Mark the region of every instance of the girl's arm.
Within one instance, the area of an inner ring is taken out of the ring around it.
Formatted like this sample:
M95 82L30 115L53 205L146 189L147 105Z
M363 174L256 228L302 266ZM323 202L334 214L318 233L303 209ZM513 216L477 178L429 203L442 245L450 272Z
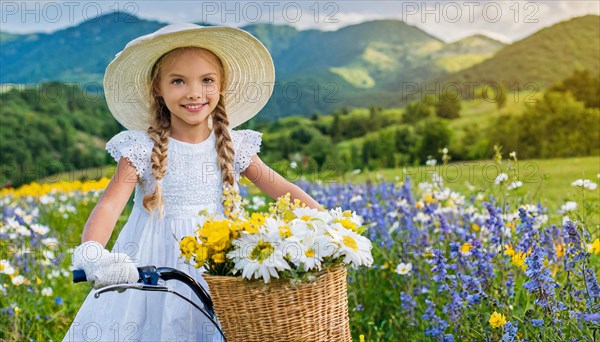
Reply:
M291 200L297 199L311 208L321 210L325 209L309 195L296 185L288 181L268 166L255 154L251 159L249 166L241 173L256 185L260 189L272 198L275 199L289 192L290 194Z
M135 167L129 163L126 158L121 157L114 175L108 185L96 206L91 213L85 225L82 237L82 243L90 240L98 242L105 246L110 238L117 221L125 207L130 196L135 187L138 178Z

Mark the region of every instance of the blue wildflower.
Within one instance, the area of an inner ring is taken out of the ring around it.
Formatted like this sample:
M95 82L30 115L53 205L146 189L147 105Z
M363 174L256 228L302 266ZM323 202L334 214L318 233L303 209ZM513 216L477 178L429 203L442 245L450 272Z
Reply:
M584 273L584 277L588 291L590 295L592 298L596 298L600 297L600 287L597 280L594 270L590 268L586 268Z
M508 321L504 326L503 329L504 333L502 337L501 342L512 342L517 341L516 336L516 335L518 328L518 322L516 321L512 322Z
M427 307L426 312L422 315L422 319L430 325L425 329L425 335L435 337L441 337L446 329L448 323L440 318L435 314L435 304L429 300L425 300Z
M480 303L480 297L478 293L474 293L467 296L467 301L469 305L476 305Z
M401 292L400 297L400 301L401 307L403 312L407 314L412 315L416 306L416 304L412 297L409 293Z
M428 263L433 264L433 266L431 270L434 274L432 279L438 283L439 283L438 290L439 294L450 289L449 288L446 282L447 277L446 264L446 260L443 254L443 252L437 249L432 250L433 256L432 260L428 260Z
M542 319L532 319L531 321L531 325L535 327L539 327L543 326L544 322L544 320Z
M353 307L353 311L363 311L364 309L363 305L362 304L358 304L354 309Z
M514 279L512 274L511 273L508 277L506 282L505 285L507 291L507 295L511 298L513 298L515 294L514 288L515 284Z
M458 292L452 291L451 299L444 308L443 311L444 313L448 314L450 321L456 321L460 318L461 312L464 307L464 302Z

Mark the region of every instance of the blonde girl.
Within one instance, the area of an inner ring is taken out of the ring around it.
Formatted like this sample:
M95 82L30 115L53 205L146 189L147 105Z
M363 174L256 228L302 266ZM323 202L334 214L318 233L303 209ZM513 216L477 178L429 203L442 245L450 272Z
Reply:
M193 234L201 220L200 211L207 210L211 214L222 215L227 208L223 201L223 190L237 187L241 176L245 176L268 195L275 198L287 193L315 210L321 209L319 204L297 186L287 181L263 163L257 155L260 149L261 132L232 129L256 115L266 104L272 92L274 81L274 66L268 50L254 37L245 31L229 27L203 27L192 24L177 24L164 27L153 33L134 39L114 59L107 68L104 81L105 97L112 114L127 130L118 134L107 143L107 150L118 163L116 172L85 225L81 244L74 250L73 267L83 269L95 288L122 283L135 283L138 279L137 267L148 265L172 267L189 274L209 291L201 275L204 270L185 265L180 257L178 242L181 237ZM219 335L210 321L194 312L191 306L175 296L131 290L122 293L107 293L96 299L92 290L82 305L63 341L145 340L166 341L202 341L219 340ZM110 252L104 248L132 192L135 192L133 210ZM190 298L195 297L187 287L173 283L172 288Z

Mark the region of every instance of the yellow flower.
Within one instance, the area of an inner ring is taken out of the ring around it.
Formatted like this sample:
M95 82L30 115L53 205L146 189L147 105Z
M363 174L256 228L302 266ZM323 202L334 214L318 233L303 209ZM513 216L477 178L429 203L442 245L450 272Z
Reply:
M589 252L594 254L597 255L600 253L600 239L598 238L596 238L591 245Z
M512 264L516 266L521 267L523 270L524 272L527 268L527 265L525 264L526 254L522 252L519 252L512 256Z
M225 220L216 220L208 219L204 224L201 230L200 234L202 239L206 246L213 249L218 252L225 250L228 246L230 235L229 221Z
M470 249L473 247L467 242L465 242L460 248L460 250L461 254L466 255L470 255Z
M498 328L503 326L506 324L506 320L505 316L494 311L489 320L490 326L491 324L493 328Z
M427 194L423 196L423 200L427 203L431 203L435 202L435 199L430 195L432 194Z
M225 254L222 252L221 252L213 255L212 258L215 263L224 263L225 261Z
M265 223L266 219L264 215L259 213L253 213L251 216L251 220L258 225L262 225Z
M359 337L359 342L365 342L365 339L364 334L360 334Z
M472 230L476 232L480 231L480 226L478 224L474 223L472 225Z
M42 282L42 280L38 277L36 275L36 281L39 286Z
M555 244L556 254L558 258L559 258L565 255L565 244Z
M196 238L193 236L187 236L183 238L182 239L179 244L180 246L181 255L185 257L188 261L189 260L194 252L195 252L197 244Z
M198 245L195 251L195 259L196 263L195 267L197 268L201 267L205 263L208 258L208 249L206 246L202 245Z
M515 252L512 246L512 244L508 244L507 246L506 244L506 251L505 249L504 254L512 257L515 255Z
M289 225L281 225L283 226L279 226L280 237L285 238L283 239L291 237L292 235L291 229Z
M514 222L507 222L506 221L505 226L511 228L512 232L513 230L514 232L515 226Z

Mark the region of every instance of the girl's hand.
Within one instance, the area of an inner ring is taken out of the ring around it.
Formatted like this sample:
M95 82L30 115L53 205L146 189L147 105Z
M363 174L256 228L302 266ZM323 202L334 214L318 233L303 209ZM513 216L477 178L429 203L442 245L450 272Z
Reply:
M139 279L139 274L136 266L126 253L112 253L107 250L99 243L95 241L86 241L75 248L73 255L73 267L76 269L83 269L88 280L94 283L93 287L96 289L110 285L128 283L136 283Z

